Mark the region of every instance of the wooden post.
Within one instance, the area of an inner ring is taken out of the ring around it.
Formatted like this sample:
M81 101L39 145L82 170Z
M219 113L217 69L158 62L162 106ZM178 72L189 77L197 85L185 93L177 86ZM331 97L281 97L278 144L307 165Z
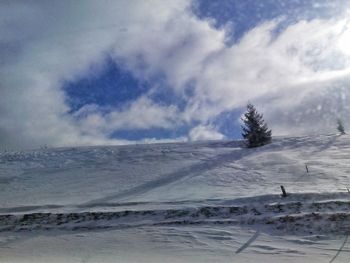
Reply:
M283 185L279 186L281 187L282 195L282 197L287 197L287 194Z
M309 173L308 167L307 164L305 164L306 172Z

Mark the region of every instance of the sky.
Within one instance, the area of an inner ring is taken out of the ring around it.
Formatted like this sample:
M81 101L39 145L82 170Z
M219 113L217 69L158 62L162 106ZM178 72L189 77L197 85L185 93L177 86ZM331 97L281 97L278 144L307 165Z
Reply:
M107 145L139 143L230 139L241 139L240 118L248 102L252 102L264 117L274 136L293 136L318 133L335 133L337 118L342 119L346 130L350 123L350 2L343 0L326 1L316 0L245 0L139 0L33 1L0 1L0 149L22 149L49 146Z

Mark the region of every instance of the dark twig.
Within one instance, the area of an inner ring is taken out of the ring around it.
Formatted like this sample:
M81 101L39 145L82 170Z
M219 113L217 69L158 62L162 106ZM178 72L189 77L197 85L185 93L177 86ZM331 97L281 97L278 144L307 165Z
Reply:
M347 235L344 241L341 246L338 250L336 254L331 260L331 261L328 262L331 263L338 257L338 256L344 247L347 242L349 236Z
M244 244L235 252L237 254L241 252L246 248L254 241L255 241L258 236L259 236L260 232L261 231L256 231L256 233Z

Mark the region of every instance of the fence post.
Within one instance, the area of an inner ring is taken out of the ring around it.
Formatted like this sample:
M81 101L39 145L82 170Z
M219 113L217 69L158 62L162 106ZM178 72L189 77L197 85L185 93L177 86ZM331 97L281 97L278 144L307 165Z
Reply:
M287 197L287 194L285 189L283 185L279 186L281 187L282 195L282 197Z

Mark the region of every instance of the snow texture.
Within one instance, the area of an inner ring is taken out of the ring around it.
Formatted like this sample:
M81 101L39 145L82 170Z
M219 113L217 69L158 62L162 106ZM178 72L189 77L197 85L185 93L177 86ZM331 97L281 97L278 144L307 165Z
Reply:
M246 149L241 141L221 141L123 146L40 149L31 151L15 152L1 151L0 156L0 262L110 262L146 262L182 262L253 262L259 261L282 262L349 262L350 256L347 237L350 233L350 184L349 177L350 135L321 135L317 136L286 138L274 138L271 144L258 148ZM280 192L280 185L286 187L287 197L283 198Z

